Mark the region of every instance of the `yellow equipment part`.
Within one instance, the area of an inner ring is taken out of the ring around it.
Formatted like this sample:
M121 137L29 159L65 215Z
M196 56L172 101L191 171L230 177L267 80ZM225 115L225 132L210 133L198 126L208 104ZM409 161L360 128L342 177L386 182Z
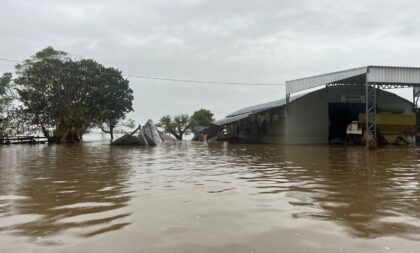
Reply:
M376 124L378 129L384 134L398 134L410 129L416 127L416 118L415 114L404 114L384 113L376 113ZM365 113L359 113L359 124L365 124Z

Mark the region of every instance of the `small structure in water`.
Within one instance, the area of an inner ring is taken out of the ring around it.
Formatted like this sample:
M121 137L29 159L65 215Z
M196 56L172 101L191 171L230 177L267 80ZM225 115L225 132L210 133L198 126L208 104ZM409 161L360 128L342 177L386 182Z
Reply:
M111 145L147 145L154 146L163 142L164 140L163 134L160 133L156 127L152 120L149 119L144 126L145 127L141 127L141 125L131 133L130 134L126 134L111 143Z
M192 139L194 141L207 141L207 138L209 127L201 127L197 129L194 133L194 135Z
M13 136L5 137L7 136L4 136L0 137L0 145L20 144L44 144L48 142L48 140L46 137L32 136Z

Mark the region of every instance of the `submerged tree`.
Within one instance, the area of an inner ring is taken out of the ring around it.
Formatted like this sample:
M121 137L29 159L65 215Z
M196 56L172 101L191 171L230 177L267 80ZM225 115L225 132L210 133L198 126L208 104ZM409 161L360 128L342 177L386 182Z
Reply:
M203 109L194 112L191 117L187 114L183 114L177 115L173 117L169 115L167 115L161 118L159 124L166 132L173 135L177 140L182 140L184 135L189 133L192 131L197 131L201 127L207 127L214 120L213 115L209 110Z
M159 125L168 133L172 134L176 139L181 140L183 139L183 135L189 132L190 130L190 119L189 115L185 114L181 114L173 117L169 115L163 116L160 120Z
M112 68L107 68L92 60L86 60L74 61L64 52L48 47L27 60L21 65L16 65L17 75L15 82L19 86L18 93L27 113L33 115L32 123L40 125L45 136L52 142L79 141L89 128L103 123L111 127L124 117L127 112L132 111L133 93L128 84L128 80L123 78L120 71Z
M101 117L99 121L99 124L102 131L110 134L112 140L113 138L114 130L118 123L125 118L126 113L133 111L132 104L133 97L133 93L129 86L129 81L123 78L120 71L112 68L107 68L103 71L107 74L103 75L101 79L102 87L100 90L99 101L98 101L101 106Z
M119 120L116 124L112 126L112 128L108 125L110 124L104 123L100 124L99 126L103 133L110 134L111 139L112 141L114 137L114 133L119 132L119 133L124 132L125 132L129 129L133 129L137 127L135 120L131 119L126 119L128 120Z
M207 127L211 124L210 123L214 121L214 117L213 119L214 114L209 111L210 110L205 109L202 109L195 111L191 117L190 118L190 123L192 131L195 132L199 130L199 128L203 127Z

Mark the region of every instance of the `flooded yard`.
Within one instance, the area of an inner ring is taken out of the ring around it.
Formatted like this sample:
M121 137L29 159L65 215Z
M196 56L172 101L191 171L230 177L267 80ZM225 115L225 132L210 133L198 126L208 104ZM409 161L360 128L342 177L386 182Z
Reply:
M0 146L0 252L240 252L420 252L420 149L415 147L388 147L366 152L363 147L329 146L233 145L184 142L160 145L156 147L110 147L108 143L95 141L74 145L22 145Z

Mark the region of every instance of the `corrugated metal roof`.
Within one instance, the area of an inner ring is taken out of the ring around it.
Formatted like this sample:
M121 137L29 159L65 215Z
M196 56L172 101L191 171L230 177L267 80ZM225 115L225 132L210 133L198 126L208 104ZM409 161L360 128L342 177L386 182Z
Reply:
M286 103L286 99L284 98L285 99L281 99L257 105L244 108L227 115L227 117L231 117L247 113L254 113L272 108L284 106ZM291 97L289 102L291 102L307 94L300 94L302 95L298 95Z
M223 119L213 122L213 124L220 126L226 125L233 122L238 121L242 119L244 119L250 116L253 113L244 113L246 114L242 114L230 117L227 117Z
M323 85L333 83L352 84L354 83L350 83L340 82L340 81L361 75L366 74L368 67L361 67L343 71L334 72L326 74L320 75L299 79L288 81L286 81L286 93L289 94L309 89L317 87Z
M271 108L275 107L279 107L285 105L286 103L286 99L278 99L280 100L272 101L270 102L257 105L244 108L236 111L228 115L227 116L227 117L231 117L242 114L247 113L254 112Z
M286 93L289 94L317 87L328 84L344 84L342 85L364 84L367 76L368 82L378 84L405 84L413 86L420 87L420 68L418 67L377 66L372 66L363 67L357 68L304 78L288 81L286 81ZM230 114L224 119L214 122L218 125L225 125L247 117L254 113L272 108L284 106L286 103L286 98L241 109ZM303 95L292 96L290 99L291 102L307 94L301 94Z
M328 84L364 84L367 76L367 82L379 84L404 84L414 86L420 86L420 67L409 67L387 66L374 66L370 66L357 68L336 72L299 79L288 81L286 81L286 93L289 94L309 89Z
M420 68L400 67L375 66L374 66L369 66L369 72L367 76L369 82L376 83L399 84L409 84L415 86L420 86Z

